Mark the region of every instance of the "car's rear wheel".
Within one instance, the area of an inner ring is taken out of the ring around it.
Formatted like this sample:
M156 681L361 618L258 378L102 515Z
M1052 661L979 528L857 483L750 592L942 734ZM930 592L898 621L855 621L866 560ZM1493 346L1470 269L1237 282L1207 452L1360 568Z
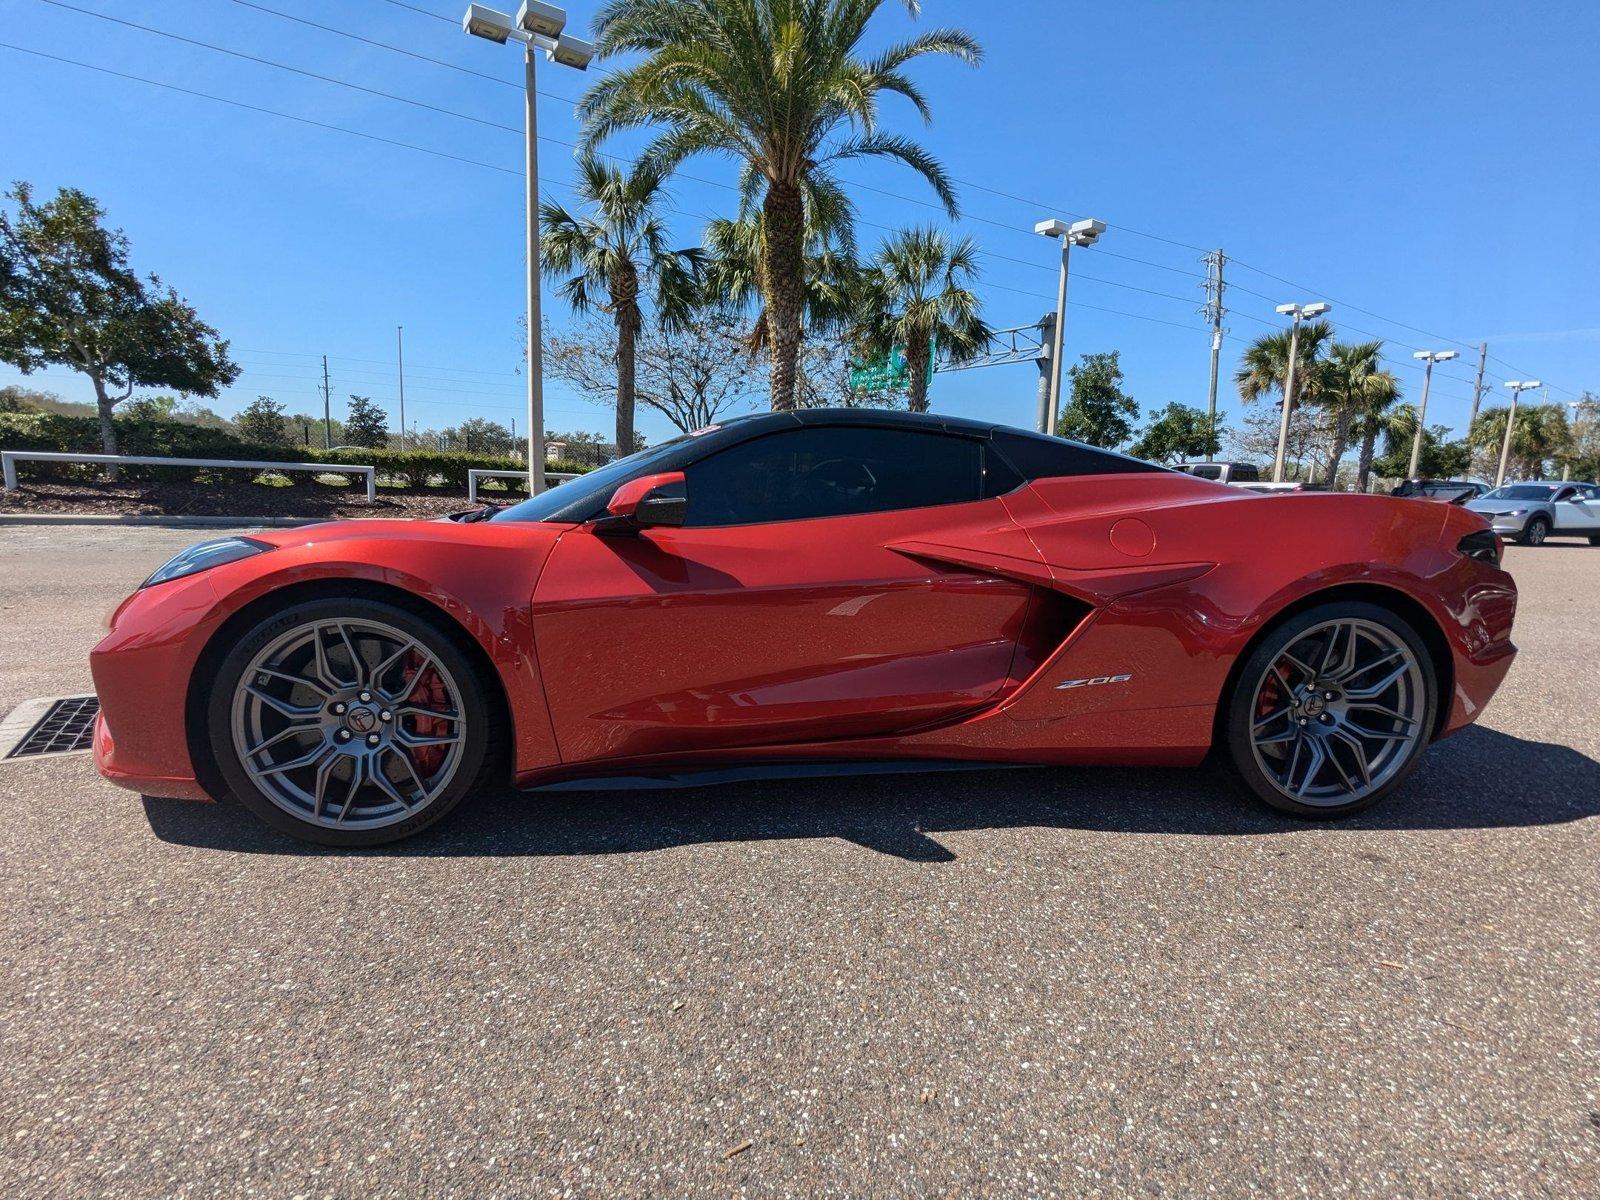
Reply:
M1546 517L1536 515L1529 520L1520 539L1521 543L1530 546L1539 546L1545 541L1550 532L1550 523Z
M1274 808L1301 816L1331 818L1363 810L1394 790L1415 766L1428 741L1439 697L1431 659L1413 627L1393 612L1366 602L1329 603L1299 614L1270 631L1247 656L1228 706L1228 744L1232 763L1252 790Z
M472 660L435 623L398 606L370 599L321 599L294 605L261 621L235 644L221 664L208 708L208 735L218 768L237 799L269 825L300 838L327 845L373 845L411 836L447 815L477 783L492 742L486 684Z

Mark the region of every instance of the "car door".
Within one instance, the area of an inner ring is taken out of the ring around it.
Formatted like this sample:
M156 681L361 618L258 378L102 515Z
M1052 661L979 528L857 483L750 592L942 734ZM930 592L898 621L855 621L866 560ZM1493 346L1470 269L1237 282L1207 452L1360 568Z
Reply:
M1037 561L1037 552L997 498L994 464L984 440L880 427L810 425L754 438L685 467L688 508L682 528L648 528L631 537L607 536L586 525L563 534L537 584L533 619L540 665L562 761L647 757L677 752L892 733L939 722L983 706L1006 682L1033 590L1024 582L888 549L896 541L996 548Z
M1563 532L1583 531L1591 526L1590 514L1581 489L1574 485L1562 485L1555 490L1553 497L1553 519L1556 530Z
M1573 489L1573 495L1565 502L1558 505L1557 522L1562 530L1590 534L1600 533L1600 488L1588 485L1579 485Z

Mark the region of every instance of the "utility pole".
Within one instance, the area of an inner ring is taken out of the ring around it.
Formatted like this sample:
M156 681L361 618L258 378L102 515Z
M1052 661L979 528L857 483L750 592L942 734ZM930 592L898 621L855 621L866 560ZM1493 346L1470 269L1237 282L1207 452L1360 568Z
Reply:
M1469 420L1468 434L1470 438L1472 428L1476 421L1483 393L1483 382L1486 366L1487 342L1480 342L1480 355L1478 364Z
M1448 361L1458 357L1458 351L1423 351L1414 352L1413 357L1425 362L1425 374L1422 395L1417 417L1417 426L1414 434L1407 479L1418 477L1421 452L1426 430L1426 416L1431 380L1431 371L1435 362Z
M1034 233L1062 240L1055 321L1051 342L1051 369L1048 410L1038 432L1054 435L1061 412L1060 395L1063 366L1063 339L1069 268L1070 250L1074 245L1084 247L1093 245L1106 228L1106 224L1096 219L1082 219L1070 224L1053 218L1036 223Z
M1223 272L1225 256L1220 247L1206 256L1207 277L1205 282L1206 304L1203 311L1212 328L1207 414L1208 418L1208 446L1205 458L1207 462L1213 461L1214 454L1210 447L1210 438L1214 437L1216 428L1216 405L1219 375L1220 350L1223 337L1222 321L1226 311L1223 304L1224 285Z
M325 354L322 358L323 372L323 385L325 416L325 448L331 449L332 445L331 432L331 391L330 387L327 356Z
M563 32L568 14L555 5L537 0L524 0L514 19L509 15L475 3L469 5L461 23L466 33L503 45L510 42L522 47L524 63L525 196L527 356L528 466L530 496L544 491L545 425L543 398L540 292L540 260L535 51L540 50L554 63L579 70L587 69L595 49L591 43ZM623 454L632 448L618 448Z
M1293 406L1298 350L1298 336L1302 319L1318 317L1330 310L1331 305L1326 302L1315 302L1308 304L1290 303L1276 306L1278 314L1291 318L1289 354L1283 386L1283 398L1279 433L1274 464L1273 483L1284 482L1286 452ZM1297 458L1297 470L1300 464Z
M406 437L403 360L403 326L397 326L397 354L399 413L400 435L400 450L404 451L406 447Z
M1509 457L1519 398L1523 391L1536 389L1542 386L1542 382L1537 379L1527 381L1506 381L1504 385L1511 391L1511 402L1507 415L1505 428L1494 485L1496 489L1503 485L1507 471Z
M1049 433L1050 407L1053 374L1052 369L1056 347L1055 334L1057 315L1052 312L1044 316L1039 323L1041 354L1036 361L1039 373L1037 396L1036 428L1038 432Z

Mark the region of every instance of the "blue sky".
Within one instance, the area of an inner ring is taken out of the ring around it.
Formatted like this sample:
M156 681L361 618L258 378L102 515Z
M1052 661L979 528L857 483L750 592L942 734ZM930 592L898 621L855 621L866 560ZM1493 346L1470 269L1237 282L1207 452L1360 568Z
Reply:
M1054 304L1055 247L1029 232L1041 216L1097 215L1112 227L1098 247L1074 256L1066 352L1120 350L1130 390L1148 411L1174 400L1204 405L1209 342L1199 311L1203 250L1221 246L1230 257L1225 368L1274 317L1275 302L1327 299L1344 337L1383 336L1411 400L1422 380L1412 348L1460 348L1463 360L1436 369L1429 419L1465 425L1478 340L1489 339L1489 381L1539 376L1563 403L1600 384L1600 128L1599 7L1580 3L1119 3L926 3L920 22L886 5L870 47L925 25L960 24L983 40L988 60L976 70L937 60L916 65L936 115L931 129L891 101L886 124L921 138L962 182L963 228L983 245L986 316L997 327L1031 322ZM330 356L335 394L368 393L393 410L395 326L406 327L407 419L439 427L476 414L507 421L521 413L517 321L522 309L520 134L520 72L516 54L462 34L455 0L72 1L74 5L480 118L484 125L131 29L38 0L0 0L0 41L472 160L458 162L0 48L7 111L0 127L0 178L87 189L132 238L137 266L162 273L231 339L245 374L216 407L229 413L263 392L298 410L319 408L320 355ZM1031 424L1036 375L1028 364L937 377L934 409ZM899 195L857 190L866 245L892 226L942 220L926 187L903 168L852 165L848 179ZM542 170L548 193L564 196L583 75L548 66L541 73ZM697 243L704 216L731 210L731 191L683 179L673 187L681 243ZM609 430L610 413L552 385L546 398L550 428ZM292 22L261 8L314 20L482 73L453 70ZM55 371L32 380L73 399L89 394L78 379ZM686 169L707 181L732 181L732 164L708 158ZM662 419L645 415L641 428L654 441L670 432ZM574 0L573 25L586 26L596 4ZM547 288L546 313L568 319Z

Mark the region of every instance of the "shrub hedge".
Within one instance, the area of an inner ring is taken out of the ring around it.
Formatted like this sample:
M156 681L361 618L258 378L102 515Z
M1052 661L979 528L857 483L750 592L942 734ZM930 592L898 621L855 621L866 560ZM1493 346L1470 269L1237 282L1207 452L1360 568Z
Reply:
M253 460L279 462L325 462L344 465L373 465L380 479L412 490L427 487L437 481L450 490L465 492L468 469L520 470L522 464L509 457L430 450L342 449L261 444L247 441L229 431L178 422L115 418L119 450L131 455ZM0 413L0 449L96 454L102 450L97 419L46 413ZM191 481L198 475L238 480L253 479L258 472L188 468L124 467L124 480ZM93 465L22 463L18 468L27 478L88 479L98 477L104 468ZM593 468L573 462L551 462L546 470L582 474ZM284 476L296 485L307 485L314 477L295 472ZM512 491L525 490L525 484L511 478L501 481Z

